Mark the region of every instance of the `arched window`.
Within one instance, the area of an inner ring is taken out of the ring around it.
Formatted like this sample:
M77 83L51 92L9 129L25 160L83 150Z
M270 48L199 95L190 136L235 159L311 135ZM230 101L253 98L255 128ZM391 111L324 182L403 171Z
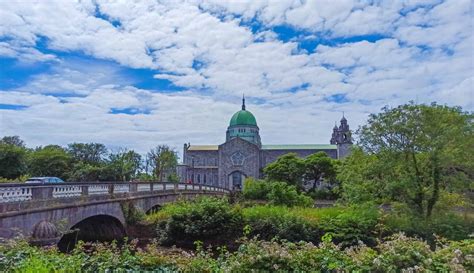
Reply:
M200 174L198 174L197 177L197 182L200 183L201 182L200 177L201 179Z

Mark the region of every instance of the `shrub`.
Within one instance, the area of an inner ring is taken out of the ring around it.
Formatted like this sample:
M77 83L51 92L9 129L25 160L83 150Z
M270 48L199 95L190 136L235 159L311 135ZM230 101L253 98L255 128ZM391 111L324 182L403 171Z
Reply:
M344 248L332 242L331 235L326 234L319 245L305 242L291 243L293 242L261 241L244 238L241 245L237 251L230 253L223 249L218 254L209 249L203 249L200 243L196 254L176 250L166 251L158 249L155 243L140 249L133 243L124 245L120 247L115 244L81 244L70 254L59 253L56 248L44 249L30 246L24 241L10 242L0 245L0 272L150 272L474 272L474 240L470 239L456 242L445 240L438 241L436 249L431 249L425 241L400 234L396 234L383 240L375 248L361 244L348 248Z
M231 207L227 199L206 197L191 201L183 201L169 206L165 206L163 210L159 212L157 218L162 220L157 223L157 232L160 242L167 244L185 243L189 244L197 240L205 241L206 240L216 240L220 238L227 239L239 235L242 227L242 218L241 213L237 207Z
M245 208L242 210L245 221L245 223L249 225L252 235L264 240L271 240L275 238L283 239L288 241L297 242L302 240L310 242L317 242L321 235L320 231L316 228L314 224L307 220L293 213L296 209L292 209L282 206L256 206L254 207Z
M279 182L259 180L253 179L246 179L244 186L243 193L243 197L248 200L266 200L275 205L298 206L303 206L308 207L313 205L313 200L308 196L303 193L298 192L295 186L288 184L284 182Z
M399 212L395 211L387 214L383 221L386 226L389 233L404 232L408 235L422 238L433 244L436 238L434 234L444 237L451 240L459 240L468 238L469 235L474 233L474 220L467 217L462 217L452 212L442 213L434 215L430 218L426 218L407 212Z
M356 244L361 241L367 244L374 245L377 235L375 231L378 221L379 214L376 208L370 206L358 208L346 208L338 207L317 209L296 207L291 208L280 206L257 206L253 207L245 208L242 211L245 221L251 228L253 235L259 235L261 239L270 240L275 237L295 242L302 240L315 243L319 243L320 238L323 234L330 233L335 242L345 247Z
M244 187L242 193L243 197L248 200L266 200L267 198L267 194L270 192L271 188L271 183L263 180L259 180L252 178L247 178L244 182Z
M273 182L271 185L271 191L267 194L267 198L272 204L277 205L298 206L309 207L313 205L313 199L303 193L298 193L295 186L289 185L283 182Z
M354 207L342 208L339 214L333 217L326 215L323 216L317 224L319 228L323 230L326 233L331 233L334 241L344 247L356 244L363 241L365 244L374 245L378 234L377 225L380 214L377 208L368 204L369 205Z
M335 200L339 198L340 197L338 193L334 190L332 189L325 188L321 189L315 189L308 192L308 195L312 198L316 200Z

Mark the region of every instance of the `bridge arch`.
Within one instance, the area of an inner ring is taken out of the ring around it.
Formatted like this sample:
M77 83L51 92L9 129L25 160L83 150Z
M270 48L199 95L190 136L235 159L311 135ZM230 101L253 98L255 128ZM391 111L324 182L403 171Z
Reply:
M161 204L157 204L155 205L150 208L147 208L149 209L145 212L147 215L152 214L162 209L163 205Z
M78 241L93 242L110 242L114 240L121 240L127 235L124 223L114 216L103 214L91 216L76 223L62 236L58 243L59 250L66 252L72 250Z

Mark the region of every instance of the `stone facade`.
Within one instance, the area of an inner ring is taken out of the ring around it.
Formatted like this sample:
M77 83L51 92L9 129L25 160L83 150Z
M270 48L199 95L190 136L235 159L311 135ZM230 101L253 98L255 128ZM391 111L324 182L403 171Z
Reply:
M336 159L344 157L349 153L352 142L351 133L346 118L342 117L340 125L334 127L330 144L303 144L281 145L262 145L257 124L254 116L245 109L245 100L243 100L242 109L233 116L226 132L226 142L220 145L198 145L184 144L183 155L183 163L178 166L178 173L181 182L205 184L225 187L231 189L241 189L245 177L261 178L263 175L262 171L265 166L274 161L280 156L289 153L295 153L302 158L311 154L322 151L326 153L331 157Z

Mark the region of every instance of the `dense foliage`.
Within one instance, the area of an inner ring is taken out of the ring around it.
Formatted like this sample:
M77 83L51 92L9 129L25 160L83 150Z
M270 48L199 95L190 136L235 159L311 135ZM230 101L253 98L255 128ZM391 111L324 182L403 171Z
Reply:
M296 187L288 184L284 182L279 182L260 180L249 178L244 181L244 188L242 192L243 197L248 200L265 200L269 202L274 205L299 206L304 206L308 207L313 205L313 200L308 196L303 193L297 191Z
M472 114L462 112L461 108L443 106L435 104L429 105L418 105L411 103L392 108L384 107L381 113L371 115L366 125L362 126L358 132L361 150L356 150L345 162L338 177L342 181L345 199L355 203L365 200L382 199L406 203L414 212L429 218L443 194L447 192L462 192L472 186L474 178L474 163L472 159L474 152L474 126Z
M242 226L248 226L251 230L250 234L265 240L282 239L294 242L303 241L318 243L323 234L331 234L334 241L342 246L349 246L354 245L361 241L370 246L375 245L377 239L399 232L403 232L426 240L432 244L435 239L434 234L450 239L459 240L468 238L469 234L474 233L474 220L468 217L463 217L453 213L428 220L422 220L405 212L398 211L385 212L373 205L367 204L348 207L313 208L292 206L257 205L241 208L240 204L230 205L225 199L213 198L201 198L194 201L184 201L167 205L159 211L147 216L147 221L155 224L159 238L163 243L170 244L187 245L196 240L207 242L212 241L222 244L232 244L236 235L241 234Z
M164 244L171 244L192 245L194 241L198 240L203 241L223 238L227 238L226 241L232 241L232 238L241 233L242 227L242 215L238 208L231 207L226 199L204 197L193 201L182 201L168 205L154 215L150 216L149 220L157 222L157 232L159 241Z
M49 145L32 149L27 148L22 140L17 136L5 136L0 141L0 182L12 182L25 181L28 177L37 176L55 176L68 181L128 181L138 179L145 180L176 181L175 167L178 159L175 151L166 146L159 146L151 150L144 159L136 151L125 149L119 149L115 151L109 151L104 144L96 143L72 143L64 147L56 145Z
M331 184L335 182L337 160L332 159L324 152L318 152L303 158L299 158L296 153L290 153L280 156L273 162L267 165L263 170L268 180L285 182L296 187L298 190L302 190L305 183L310 182L312 183L311 188L314 190L321 179Z
M439 241L434 251L424 241L399 234L393 236L382 240L377 246L371 247L361 244L348 248L343 248L333 243L327 234L319 245L302 242L296 243L286 242L249 240L245 238L237 251L230 253L222 249L219 255L199 247L197 253L178 251L167 251L159 250L154 243L142 249L136 247L133 243L119 247L114 244L79 245L71 254L59 253L56 248L44 249L29 246L23 241L11 242L0 245L0 271L5 272L133 272L141 271L154 272L355 272L472 272L474 268L474 240L454 241Z

